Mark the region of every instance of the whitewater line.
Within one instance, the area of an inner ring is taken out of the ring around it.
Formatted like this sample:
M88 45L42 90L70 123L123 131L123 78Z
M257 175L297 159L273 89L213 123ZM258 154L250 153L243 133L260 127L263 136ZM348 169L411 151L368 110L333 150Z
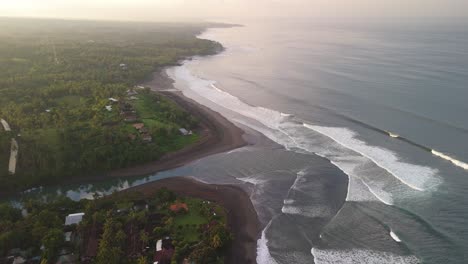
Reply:
M305 127L313 130L333 140L344 147L353 150L358 153L374 162L378 166L388 172L389 174L394 176L394 177L405 185L415 190L420 191L425 191L425 189L414 185L406 181L400 177L395 173L384 165L364 153L365 152L355 150L354 148L347 145L339 140L320 131L319 131L312 126L308 124L302 123ZM295 138L285 131L278 125L274 125L270 124L258 119L250 113L246 113L245 111L238 112L230 107L226 107L240 114L258 121L270 129L277 130L291 140L291 143L293 143L294 147L301 149L309 153L318 154L307 149L303 147L299 144ZM210 87L216 91L229 97L232 98L242 104L246 104L238 98L222 90L217 87L212 83L210 83ZM262 107L258 107L246 105L251 108L256 108L260 110L265 110L279 112L271 109L267 109ZM214 103L220 105L215 101L210 98L206 98ZM289 151L291 146L286 145L285 146ZM280 116L283 116L280 111ZM367 144L364 145L368 146Z
M394 241L395 240L397 243L401 243L402 242L400 238L391 230L390 231L390 235Z
M401 137L397 134L391 133L392 132L387 132L390 137L394 138L398 138Z
M269 222L268 224L262 232L261 238L257 240L257 257L256 259L257 263L262 264L278 264L275 259L271 256L267 243L268 243L268 239L266 237L266 230L269 229L270 225L271 225L274 218L274 216Z
M431 153L434 155L451 162L453 164L466 170L468 170L468 164L459 160L453 158L447 155L442 153L435 150L431 150Z
M330 159L330 158L315 152L312 152L309 150L300 146L294 138L284 131L282 129L278 128L278 130L289 138L295 143L296 147L305 151L309 153L312 153L328 160L334 165L346 174L348 178L348 186L346 202L348 200L350 192L351 176L351 175L343 171L339 165L335 162ZM359 178L356 180L360 180L375 197L383 203L387 205L393 205L393 201L391 202L386 201L379 197L366 182ZM365 158L366 156L361 153ZM379 167L380 167L380 165L376 163ZM347 148L349 147L344 146ZM286 148L289 150L287 147Z
M240 121L239 122L256 130L279 144L284 146L287 150L291 150L291 147L296 147L294 148L300 149L308 153L314 154L330 161L331 163L344 172L340 165L334 162L328 157L317 152L311 151L303 146L297 142L297 140L284 130L278 126L274 126L256 118L257 116L245 111L239 111L231 106L221 104L210 96L202 96L198 90L191 88L191 90L198 94L207 100L215 104L228 109L237 113L245 117L247 117L260 123L267 128L280 133L287 137L289 140L289 142L279 142L270 136L260 129L253 127L247 123ZM222 90L215 86L212 82L208 82L208 86L215 91L220 93L232 99L241 104L243 104L250 108L256 108L261 110L260 107L251 106L243 102L238 98ZM369 189L370 193L385 204L388 205L392 205L390 202L386 201L381 198L371 189L369 185L365 185L367 189ZM347 200L349 200L350 190L349 184L348 187ZM345 172L350 182L351 176ZM277 111L263 108L263 109L275 112L279 112Z
M389 132L386 133L391 137L405 142L420 148L429 152L438 157L446 160L451 162L454 165L463 169L468 170L468 163L458 160L447 155L443 153L430 148L420 144L414 142L406 138L402 137L399 135Z
M331 139L346 148L354 151L369 159L373 162L378 166L386 171L397 179L404 184L415 190L420 191L425 191L424 189L413 185L413 184L407 182L402 179L398 176L396 175L389 169L384 165L377 161L373 158L367 155L361 151L359 151L352 147L347 145L347 144L342 142L338 139L337 139L332 136L328 135L325 133L321 131L315 126L303 123L303 126L307 128L311 129Z

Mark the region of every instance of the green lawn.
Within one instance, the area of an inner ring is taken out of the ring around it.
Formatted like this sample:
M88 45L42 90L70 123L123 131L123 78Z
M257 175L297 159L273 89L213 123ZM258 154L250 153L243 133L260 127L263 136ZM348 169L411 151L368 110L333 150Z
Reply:
M184 202L187 203L189 210L186 214L180 214L174 218L174 225L176 228L187 242L197 242L200 238L199 225L207 224L208 222L207 217L203 216L201 212L202 212L201 208L202 200L193 198L189 198Z

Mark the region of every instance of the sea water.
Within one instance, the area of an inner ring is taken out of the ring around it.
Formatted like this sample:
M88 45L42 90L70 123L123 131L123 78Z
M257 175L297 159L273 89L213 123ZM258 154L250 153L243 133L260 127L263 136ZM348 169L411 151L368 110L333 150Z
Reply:
M468 168L468 102L468 29L459 23L391 22L337 22L298 19L294 20L249 21L242 27L210 29L198 37L221 42L227 50L219 55L186 61L182 66L169 69L168 73L176 82L176 87L192 98L220 112L235 122L258 132L283 148L290 156L273 165L270 154L261 156L262 150L253 146L248 155L256 162L251 163L242 158L230 159L231 166L217 168L218 172L254 184L253 200L265 228L258 242L258 263L436 263L466 263L468 259ZM209 161L194 167L200 174L213 169ZM280 181L290 187L280 186Z

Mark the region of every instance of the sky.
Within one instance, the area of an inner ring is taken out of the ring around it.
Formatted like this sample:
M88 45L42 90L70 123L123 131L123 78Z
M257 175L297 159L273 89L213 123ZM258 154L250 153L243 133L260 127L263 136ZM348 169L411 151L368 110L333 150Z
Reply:
M286 17L290 16L307 17L442 17L461 17L468 18L468 0L0 0L0 16L52 17L57 18L70 18L154 21L167 20L237 18L244 17L256 18L267 17Z

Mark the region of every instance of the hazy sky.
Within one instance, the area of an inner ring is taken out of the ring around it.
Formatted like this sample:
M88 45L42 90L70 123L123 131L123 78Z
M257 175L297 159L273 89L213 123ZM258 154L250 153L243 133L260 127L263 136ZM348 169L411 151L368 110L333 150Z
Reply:
M205 18L209 19L220 18L279 16L357 17L468 17L468 0L0 0L0 16L23 16L100 19L135 20L160 20L188 18Z

